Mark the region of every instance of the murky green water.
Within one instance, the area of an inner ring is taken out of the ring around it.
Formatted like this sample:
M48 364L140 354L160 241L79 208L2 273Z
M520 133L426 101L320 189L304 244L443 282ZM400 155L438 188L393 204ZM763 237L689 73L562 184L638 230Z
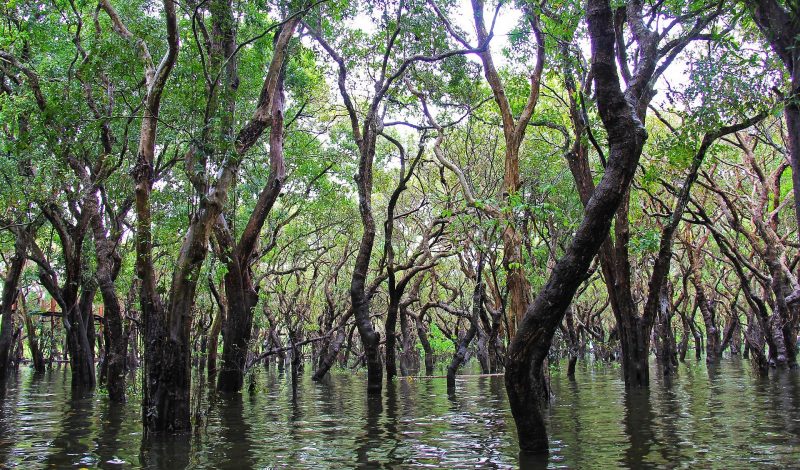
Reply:
M467 378L458 382L458 396L448 398L444 380L400 380L377 400L365 399L363 375L339 372L325 384L314 384L307 372L299 388L297 403L293 403L289 379L283 374L262 372L256 393L245 392L235 398L205 397L200 407L205 423L194 435L143 443L136 398L124 406L111 406L102 394L72 400L68 375L58 370L37 378L26 370L10 383L0 403L0 468L219 468L400 468L416 466L451 468L513 468L519 465L515 428L507 406L502 377ZM791 371L765 380L752 377L747 363L728 361L718 370L710 371L702 364L681 367L679 375L668 384L654 375L650 391L626 394L616 367L579 368L575 383L557 374L553 376L554 402L549 416L552 453L548 462L523 462L527 465L575 468L800 468L800 374Z

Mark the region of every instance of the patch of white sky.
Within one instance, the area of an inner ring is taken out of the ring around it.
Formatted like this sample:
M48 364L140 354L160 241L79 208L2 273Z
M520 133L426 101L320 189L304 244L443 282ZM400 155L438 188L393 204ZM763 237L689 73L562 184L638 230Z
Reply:
M499 8L494 19L494 2L487 5L484 14L487 28L492 28L492 38L489 45L494 63L498 69L511 69L515 72L525 73L532 68L535 57L526 57L526 61L520 62L518 54L510 59L508 52L513 46L510 39L512 33L519 27L523 20L523 12L508 2ZM657 93L653 100L653 106L663 109L684 106L679 103L670 103L668 90L683 90L688 85L690 69L687 55L704 47L702 43L693 43L673 61L656 83ZM457 4L445 12L450 22L466 37L470 44L477 45L473 13L470 0L458 0ZM350 76L348 82L349 90L356 99L365 99L372 94L372 82L364 70L347 70ZM347 29L358 29L369 35L375 34L380 26L367 12L356 15L347 22ZM386 120L405 120L419 124L426 124L418 111L405 111L398 116L386 116ZM415 138L416 132L410 127L400 125L393 128L409 143ZM589 40L584 36L577 45L588 62L591 55ZM335 81L335 75L329 75L331 99L337 102L341 101ZM657 31L663 31L672 19L662 17L656 19L652 25ZM481 61L476 54L467 54L467 60L480 65ZM669 34L671 38L682 32L681 26L677 24ZM389 167L394 168L400 166L396 159L391 159L388 163ZM307 36L302 40L311 46L314 40ZM432 112L436 115L442 111L432 105ZM327 136L321 135L322 140L327 140ZM331 66L330 71L336 73Z
M510 66L504 53L510 46L509 36L519 23L523 14L518 10L504 5L499 10L493 26L493 36L489 46L495 63L499 67ZM478 45L470 0L459 0L457 7L446 12L448 19L464 36L473 45ZM376 34L378 26L370 15L366 13L361 13L356 15L347 22L347 27L361 30L368 34ZM399 125L393 128L405 139L410 139L415 133L411 127ZM466 59L478 64L482 63L476 54L468 54ZM350 90L358 95L367 95L371 90L366 87L362 90ZM399 168L399 162L394 159L390 159L387 166L391 168ZM487 22L493 21L493 10L490 12L487 6ZM406 115L393 117L401 120L413 121ZM435 105L429 104L434 115L439 113ZM418 124L426 124L419 115L417 117ZM349 82L367 83L367 81L355 79ZM338 93L338 89L334 86L330 86L334 93ZM307 38L310 44L312 39ZM486 27L491 27L491 22ZM347 71L357 73L359 71Z
M494 63L498 69L511 68L518 72L524 72L526 67L533 67L533 57L530 58L530 64L520 64L516 62L518 58L510 61L507 53L512 47L510 36L523 20L523 11L508 3L499 8L496 18L494 18L494 5L487 5L484 14L487 29L492 28L493 35L489 45ZM673 105L667 102L667 95L664 91L668 89L680 90L685 87L689 79L689 68L685 51L668 67L656 84L657 93L653 101L654 106L663 107ZM459 0L456 6L445 13L450 21L468 40L473 46L478 43L475 31L474 19L470 0ZM367 13L360 13L348 21L348 27L359 29L369 34L374 34L379 27ZM588 38L582 38L578 45L587 61L591 54ZM655 24L655 29L661 31L667 25L667 21L661 18ZM478 64L482 63L476 54L468 54L467 59ZM403 136L411 134L410 128L400 129ZM672 34L680 31L680 26L676 26ZM695 45L689 45L687 52L694 49ZM433 113L438 111L433 107Z

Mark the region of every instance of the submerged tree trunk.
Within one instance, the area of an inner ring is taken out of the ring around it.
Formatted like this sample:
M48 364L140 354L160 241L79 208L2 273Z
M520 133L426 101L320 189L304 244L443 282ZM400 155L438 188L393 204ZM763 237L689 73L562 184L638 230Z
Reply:
M396 353L397 345L397 335L396 331L400 305L400 293L395 292L394 295L390 295L389 304L385 325L386 340L385 343L386 348L385 352L386 370L386 380L391 381L397 374L397 357Z
M484 254L480 250L478 264L476 271L476 284L472 298L472 312L469 318L470 327L464 336L458 344L453 358L447 369L447 387L449 391L454 391L455 387L455 377L458 370L465 359L469 345L478 332L481 312L483 308L484 290L484 286L482 280L482 274L484 263Z
M672 307L670 299L672 298L671 283L665 283L662 287L662 292L660 296L660 301L655 330L656 336L656 358L665 376L673 376L677 365L677 351L676 351L674 334L671 326L673 315Z
M346 313L339 321L335 328L336 331L333 338L328 342L327 347L320 355L316 371L312 376L312 380L317 381L321 380L335 364L342 346L347 338L347 323L352 316L352 313ZM332 298L330 298L329 308L333 308Z
M419 313L421 314L415 318L417 333L420 343L423 349L424 359L425 375L429 376L433 375L434 367L434 352L432 347L428 338L428 330L422 318L423 313Z
M649 360L650 339L649 328L644 328L643 319L635 315L627 315L626 326L619 328L621 351L622 349L622 368L626 387L645 387L649 385Z
M13 315L19 292L19 282L26 260L26 253L24 241L18 237L15 243L15 254L11 261L3 283L2 299L0 299L0 322L3 322L0 326L0 381L5 378L10 369L11 361L11 350L13 339Z
M720 331L716 317L715 307L712 302L706 298L703 294L698 293L698 302L702 315L706 332L706 363L713 364L720 362L722 352Z
M222 362L217 383L218 390L225 392L236 392L242 389L243 385L247 355L250 341L252 325L253 311L258 301L258 295L253 285L251 276L242 272L242 269L249 270L249 266L241 266L238 261L228 261L228 271L225 276L225 288L228 308L226 320L224 324Z
M455 377L459 367L465 361L469 345L471 343L477 332L477 325L472 321L470 321L470 326L467 331L458 343L457 343L454 355L447 369L447 385L448 391L455 391Z
M731 312L725 328L720 350L724 351L726 348L730 348L730 353L732 356L736 356L740 354L741 341L740 336L740 322L736 308L734 307Z
M110 400L119 403L126 401L126 388L125 373L128 347L127 338L123 333L122 310L112 277L101 278L98 274L98 280L103 300L105 333L108 340L105 353L106 382Z
M578 287L585 277L591 261L607 237L611 222L632 180L647 134L621 89L614 58L614 32L610 5L604 0L590 0L587 14L592 47L592 60L598 106L603 123L607 130L609 146L611 150L605 173L586 206L583 219L564 255L556 264L547 282L529 308L517 333L513 338L507 355L505 380L512 414L517 426L521 451L525 453L547 453L548 443L542 408L546 403L546 383L543 367L552 339Z
M209 331L208 344L207 348L208 352L208 359L207 364L209 376L215 376L217 372L217 362L219 336L223 328L228 310L226 298L222 297L219 292L213 284L213 280L209 279L208 284L211 292L218 306L218 313L213 319Z
M745 358L749 358L754 370L762 375L768 374L769 368L769 360L764 351L765 347L765 335L760 322L755 316L759 315L751 310L746 311L748 321L748 325L744 334L745 342Z
M405 149L401 143L389 136L385 137L400 151L400 171L398 183L390 196L387 206L387 218L384 225L385 235L384 252L387 274L389 302L385 324L386 344L386 379L388 384L397 374L397 359L396 355L397 343L397 323L401 308L401 303L405 290L415 273L414 269L398 280L398 269L396 265L393 238L396 206L401 195L407 188L407 184L413 175L414 171L421 159L424 147L420 144L420 150L407 168L407 159ZM427 244L427 236L422 242Z
M688 345L689 337L691 334L691 329L685 314L680 312L681 321L682 325L682 334L681 341L679 347L679 362L685 362L686 355L688 350Z
M573 309L571 305L565 313L566 329L567 343L569 355L568 356L568 362L567 377L573 381L575 377L575 370L578 358L578 336L575 327Z
M96 382L94 363L91 345L88 338L86 324L83 317L78 299L70 295L65 295L66 307L64 312L67 343L72 374L72 388L93 388Z
M800 50L797 46L797 39L800 34L800 21L797 8L789 2L782 3L776 0L748 0L747 4L750 8L755 22L783 63L790 77L789 95L785 97L784 115L787 129L787 148L791 167L796 221L800 228ZM786 305L783 298L777 298L776 302L779 308L777 313L784 318L775 320L771 326L773 338L777 351L772 352L773 347L770 343L770 359L779 364L787 364L791 367L797 367L797 351L796 344L800 314L795 306L791 312L785 310ZM771 248L768 242L767 251Z
M124 232L124 220L131 207L133 199L128 197L116 211L100 211L101 197L105 197L96 190L88 198L83 210L92 212L91 226L96 255L97 266L95 276L103 303L103 336L106 341L102 368L110 400L119 403L126 402L126 386L125 373L127 357L127 338L124 333L122 308L115 283L122 266L122 258L119 252L119 244ZM91 297L88 301L89 307L87 320L93 321L91 304L95 293L91 291Z
M702 358L702 352L704 343L702 334L699 329L694 320L694 313L689 319L689 323L694 340L695 359L698 361Z
M209 237L227 203L229 189L235 180L242 157L258 140L270 122L269 116L278 76L300 15L294 15L280 25L273 55L253 117L242 127L232 142L234 150L227 152L213 185L209 185L205 176L192 173L195 167L205 168L203 162L192 161L197 156L206 156L205 149L192 146L187 156L190 180L200 194L200 204L183 239L173 272L168 305L161 303L152 256L151 212L150 195L153 187L157 123L161 96L177 56L179 45L175 2L164 0L164 10L167 20L168 51L157 67L145 63L147 88L135 175L137 226L136 240L137 274L142 283L141 294L142 315L145 328L145 353L146 367L143 391L143 418L146 432L181 432L190 429L190 416L191 346L190 342L191 316L200 269L208 251ZM119 18L107 3L101 3L113 21ZM118 24L117 32L124 35L127 30Z
M258 301L258 286L254 285L251 267L261 231L265 222L280 194L286 177L283 149L284 131L284 64L281 63L272 99L269 146L270 172L267 182L259 194L256 204L238 243L234 245L234 240L224 224L217 224L217 236L228 270L225 276L225 286L229 309L227 318L224 326L222 366L217 384L219 391L236 392L242 389L251 333L254 310ZM235 37L233 32L228 32L230 39L225 41L226 57L235 52ZM228 72L238 83L235 70ZM229 22L233 22L232 13L228 5ZM280 36L276 35L276 42Z
M352 275L350 288L351 306L364 351L367 368L367 390L370 394L379 393L382 387L383 366L379 351L380 335L373 326L370 317L370 295L367 290L366 282L376 231L375 223L372 211L372 169L375 152L375 142L378 130L378 122L377 109L372 111L365 122L363 139L360 145L360 158L356 180L358 190L359 208L363 229L362 236Z
M335 363L346 337L346 329L342 327L338 329L333 339L329 344L327 349L324 353L320 355L319 361L317 369L312 377L312 380L319 381L325 376Z
M717 364L721 358L722 351L720 330L716 316L716 311L713 300L707 298L705 288L702 283L702 248L707 238L707 235L695 243L688 244L688 251L690 263L692 284L694 285L696 297L696 302L701 312L706 332L706 362L709 364Z
M403 304L400 308L401 341L402 349L400 356L400 372L402 376L407 376L419 370L419 355L415 346L416 340L415 329L411 327L411 315L408 310L408 305Z
M33 367L36 373L41 373L45 372L45 360L37 337L36 328L33 323L31 315L28 315L26 311L22 311L24 317L25 325L28 338L28 346L31 353L31 358ZM24 308L24 299L21 299L19 305Z

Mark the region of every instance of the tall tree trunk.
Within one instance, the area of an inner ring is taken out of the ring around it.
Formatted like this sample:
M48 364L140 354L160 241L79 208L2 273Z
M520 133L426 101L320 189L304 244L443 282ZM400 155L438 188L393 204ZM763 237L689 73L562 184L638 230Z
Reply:
M394 295L390 295L389 303L385 325L386 338L385 343L386 381L391 381L397 374L397 357L396 353L397 345L397 323L400 306L400 296L403 292L393 292Z
M168 326L168 308L163 305L157 286L157 279L152 256L153 241L151 204L150 200L155 174L155 155L158 118L162 93L177 59L179 44L175 3L171 0L164 0L164 10L166 18L168 48L157 69L146 63L146 79L148 88L141 125L136 167L133 173L135 184L136 244L136 273L139 281L142 330L144 341L144 367L142 393L142 418L145 434L167 431L179 432L189 429L188 394L188 373L186 366L176 362L175 342L181 340L180 327L172 328ZM189 311L179 312L188 318ZM108 5L109 16L114 18Z
M576 364L578 359L578 336L575 330L573 309L571 305L567 310L565 314L566 331L568 351L568 364L567 377L574 380Z
M229 309L224 328L222 365L217 386L220 391L236 392L242 389L251 333L254 310L258 301L257 286L253 285L252 272L250 266L262 228L283 187L286 176L283 151L285 98L284 93L284 64L281 62L271 102L270 114L271 118L269 143L270 173L266 184L260 193L255 207L242 234L238 244L234 245L233 239L230 234L219 234L219 228L225 229L224 224L217 224L218 237L228 269L225 278L225 285ZM229 31L226 42L226 56L234 53L236 47L234 33ZM276 44L281 36L275 35ZM230 75L235 75L235 71L230 71Z
M491 49L487 47L478 53L483 65L483 73L492 91L501 118L505 143L503 190L502 196L507 209L500 213L503 229L503 266L506 272L506 284L508 291L508 303L505 312L508 316L509 336L514 336L517 326L521 323L530 302L530 286L524 270L524 259L522 255L522 241L514 214L521 187L519 164L519 152L529 123L538 102L545 57L545 37L541 30L537 14L530 7L524 7L525 19L530 24L536 43L536 64L529 76L530 90L524 107L516 121L506 94L502 80L494 64ZM478 40L481 44L489 39L484 18L484 0L472 0L473 19Z
M669 376L674 375L677 359L675 344L675 340L671 324L673 315L671 301L672 294L670 283L665 283L662 287L662 292L660 296L660 301L656 324L656 358L665 376Z
M706 362L709 364L717 364L721 358L721 337L713 301L707 298L704 287L702 283L702 277L701 250L706 238L704 238L696 245L692 245L688 247L691 270L691 279L695 289L696 297L696 302L701 312L706 332Z
M417 335L422 346L424 354L425 375L429 376L433 375L434 367L434 352L428 338L428 331L422 318L423 314L422 313L415 319L416 323Z
M88 351L92 364L93 370L95 361L96 354L97 336L95 326L93 307L93 303L97 288L96 283L92 282L82 290L79 302L79 306L84 324L88 345Z
M218 306L218 314L213 318L208 335L208 372L209 376L215 376L217 372L217 368L218 346L219 336L222 331L227 316L228 306L227 298L220 295L220 293L214 285L212 280L208 279L208 286Z
M370 295L367 291L366 280L376 233L371 201L372 195L372 170L375 152L375 146L378 129L378 121L377 110L372 110L365 121L364 132L360 146L360 158L356 180L358 190L359 208L363 229L362 236L352 275L350 288L351 304L355 321L364 350L367 367L367 391L371 394L379 393L382 387L383 367L379 351L380 335L373 326L370 317Z
M787 147L792 173L795 212L800 237L800 50L797 39L800 35L800 20L796 6L792 8L787 1L785 6L776 0L748 0L748 4L757 25L783 63L790 77L790 92L785 98L784 115L786 123L788 140ZM778 312L783 314L784 318L775 321L771 326L777 351L770 358L780 364L785 363L796 368L797 362L796 356L797 352L796 343L798 323L800 315L796 308L784 313L780 307ZM778 304L784 303L782 299L777 299Z
M94 363L92 349L87 332L87 323L84 319L80 303L74 295L65 294L66 308L63 312L65 319L65 327L67 338L67 346L72 378L72 387L80 389L93 388L96 382Z
M225 392L237 392L242 389L244 378L247 355L251 336L253 312L258 300L258 294L253 286L250 274L243 273L240 269L249 270L248 266L240 266L238 262L230 262L225 277L225 286L228 309L228 314L224 324L222 362L217 383L218 390Z
M2 299L0 299L0 321L3 323L0 326L0 380L4 379L10 370L11 360L11 350L13 339L13 315L19 291L19 282L26 260L26 251L23 240L18 236L15 245L15 253L10 263L5 277L3 281Z
M480 327L480 314L483 308L484 290L484 286L482 280L482 274L484 263L484 254L480 250L478 264L476 271L476 284L472 298L472 312L469 319L470 327L461 340L457 345L453 359L447 369L447 387L449 391L454 391L455 387L455 377L458 370L466 358L467 350L470 343L477 334Z
M36 373L41 373L45 372L45 360L37 337L36 328L33 323L32 316L27 314L27 311L23 310L22 312L24 316L25 325L28 338L28 346L31 353L31 358L34 369ZM20 299L19 305L24 308L24 299Z
M104 305L104 329L107 340L104 365L106 369L106 384L110 401L121 403L126 401L126 388L125 373L127 357L128 343L123 331L122 310L112 276L101 275L98 271L98 281Z
M624 322L620 324L619 331L620 341L622 356L622 368L626 387L645 387L649 385L649 361L650 337L649 328L644 328L643 319L637 315L626 315Z
M685 362L686 355L688 350L688 345L689 337L691 334L691 329L685 314L680 311L680 315L683 329L682 330L682 334L681 341L679 347L679 362Z
M755 22L785 66L790 76L790 92L784 107L784 116L786 121L788 141L787 146L792 172L795 212L797 222L800 227L800 51L797 46L797 39L800 34L800 24L796 9L785 8L778 0L748 0L747 3L751 10Z
M612 219L629 188L646 138L646 133L633 108L622 92L614 58L615 38L610 5L607 0L589 0L587 15L592 48L592 61L598 107L602 121L608 132L610 155L604 174L585 208L583 219L563 256L556 264L547 282L528 309L521 325L511 342L507 356L505 382L512 414L516 423L521 451L525 453L547 453L548 443L542 408L546 403L546 382L543 367L553 337L578 287L585 277L590 264L608 235Z
M279 75L292 37L301 15L293 15L282 24L278 31L273 55L253 117L242 128L232 141L234 150L225 152L225 158L213 185L208 187L205 178L192 173L189 180L201 194L199 209L194 215L184 238L174 267L168 305L162 305L156 286L156 277L152 259L152 246L150 200L154 174L155 141L160 100L166 81L174 64L178 49L177 21L174 2L165 0L164 9L167 19L168 51L156 70L150 70L146 78L150 81L146 101L135 174L137 225L137 273L142 281L141 304L145 327L146 361L143 408L143 420L147 432L180 432L188 430L190 426L191 345L190 341L191 317L200 269L208 251L209 237L227 203L229 191L235 180L243 156L258 140L265 129L271 124L270 113ZM186 158L192 161L198 154L204 156L205 149L192 146ZM223 129L229 112L222 115ZM194 168L194 162L190 161L187 167Z
M395 255L393 239L396 206L401 195L406 188L424 152L421 144L418 152L407 168L406 151L400 142L391 137L385 137L396 146L400 154L400 165L399 180L397 185L390 196L387 206L387 218L384 225L385 234L384 253L387 273L389 302L385 324L386 342L386 379L388 384L397 374L397 360L396 356L397 340L397 324L401 301L408 283L414 274L413 270L401 279L397 279L397 267L395 263ZM427 244L427 235L422 242Z
M123 221L131 207L132 199L126 200L114 216L109 217L108 230L100 210L100 202L94 194L86 205L84 210L91 210L94 214L91 221L92 233L95 246L97 267L95 276L103 302L103 317L102 321L104 337L106 341L104 358L102 367L110 400L119 403L126 402L125 392L126 388L125 372L127 357L127 338L124 333L122 308L115 283L122 266L122 258L118 251L119 243L124 232Z

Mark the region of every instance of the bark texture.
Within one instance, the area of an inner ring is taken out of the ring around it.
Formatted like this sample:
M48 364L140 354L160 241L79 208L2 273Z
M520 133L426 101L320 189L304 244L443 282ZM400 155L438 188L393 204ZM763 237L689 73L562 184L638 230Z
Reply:
M610 155L605 173L587 204L583 219L564 255L556 264L547 282L529 308L517 333L512 339L506 360L506 387L513 416L517 426L521 451L525 453L546 453L548 449L547 435L542 411L545 401L546 382L542 367L554 335L579 285L584 279L592 259L606 238L612 219L630 186L646 137L646 133L633 108L622 92L614 58L614 33L611 8L607 0L590 0L588 6L588 19L592 50L592 60L598 107L603 124L607 130Z

